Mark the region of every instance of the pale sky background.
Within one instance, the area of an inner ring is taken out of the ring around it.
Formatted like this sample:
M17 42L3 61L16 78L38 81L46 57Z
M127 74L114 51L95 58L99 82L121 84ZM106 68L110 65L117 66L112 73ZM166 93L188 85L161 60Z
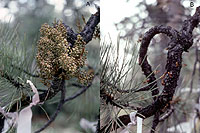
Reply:
M119 22L125 17L129 17L135 14L136 13L138 13L138 9L134 8L141 0L130 0L129 2L125 2L128 0L100 0L101 10L101 16L100 20L101 37L103 38L106 36L108 36L108 32L109 33L114 44L116 44L118 33L119 35L119 31L117 31L115 26L114 24ZM108 39L107 37L106 40ZM151 0L153 1L155 0Z
M129 17L134 15L135 14L139 13L139 14L144 16L144 18L147 14L140 12L139 11L135 6L140 2L144 0L129 0L127 3L127 0L100 0L101 10L101 20L100 25L101 33L102 37L108 36L108 32L110 35L113 43L116 43L118 34L119 34L119 31L117 31L115 26L114 24L119 22L125 17ZM193 11L192 12L193 15L198 4L200 7L200 0L196 0L196 2L194 2L194 7L192 7ZM190 2L193 0L184 0L183 3L184 6L190 8ZM147 4L155 4L156 0L146 0Z
M0 0L0 21L3 22L10 22L14 21L15 18L14 13L17 13L15 12L19 11L19 6L17 1L11 1L8 6L8 8L4 8L4 1L2 1ZM45 1L51 5L54 5L54 11L59 14L60 13L63 11L65 3L66 4L67 4L67 0L47 0ZM26 3L28 1L28 5L27 5L29 9L34 8L35 6L35 2L34 0L18 0L21 4ZM87 4L82 0L74 0L77 7L81 7L82 6ZM96 11L96 10L95 6L91 5L93 6L87 6L87 9L88 7L90 13L95 13ZM72 10L70 9L65 9L64 13L65 13L66 16L71 16L72 14ZM94 2L98 5L99 5L99 2Z

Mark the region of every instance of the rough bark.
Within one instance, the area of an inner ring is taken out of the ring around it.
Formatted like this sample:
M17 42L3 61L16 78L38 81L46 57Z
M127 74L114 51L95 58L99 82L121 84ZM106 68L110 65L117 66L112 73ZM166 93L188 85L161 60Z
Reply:
M197 7L196 10L195 14L190 18L184 21L184 22L180 31L178 31L168 26L167 27L160 25L162 26L156 26L152 28L147 32L145 34L142 40L142 43L140 47L139 55L139 59L142 70L144 72L145 76L149 76L150 73L152 75L149 78L149 83L154 82L154 86L156 86L156 82L155 81L156 79L154 74L152 74L151 66L148 61L147 58L147 52L151 39L157 34L161 33L165 34L171 39L168 45L167 63L165 67L166 73L166 74L164 78L164 85L163 83L164 88L162 93L157 97L153 103L145 107L138 110L136 116L143 117L141 118L145 119L154 115L159 111L162 111L169 106L177 86L177 82L179 78L181 69L182 67L182 53L184 52L188 52L188 50L192 45L193 43L192 32L196 26L197 27L200 21L200 7ZM130 121L129 115L124 115L119 117L119 119L118 123L122 122L123 124L120 125L127 125ZM158 94L156 93L158 92L155 88L152 92L152 95ZM119 127L115 122L114 124L114 128L119 128ZM103 132L103 128L101 131Z

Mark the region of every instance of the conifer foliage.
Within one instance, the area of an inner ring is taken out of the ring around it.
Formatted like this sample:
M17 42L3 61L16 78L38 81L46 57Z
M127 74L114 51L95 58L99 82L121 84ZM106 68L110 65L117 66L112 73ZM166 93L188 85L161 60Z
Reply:
M52 26L45 24L42 25L40 30L41 36L37 44L37 51L35 53L36 47L33 48L33 54L30 54L30 50L28 51L22 41L17 40L18 38L16 28L14 32L9 29L0 28L2 36L0 40L1 46L0 51L1 57L0 61L2 65L0 67L0 86L1 84L0 93L1 94L0 101L0 106L8 113L14 112L18 112L32 102L30 98L32 94L30 86L26 82L26 80L34 80L36 87L40 80L45 85L47 89L38 90L39 92L40 102L45 102L50 99L54 97L58 92L61 92L61 96L57 107L55 112L47 123L40 129L35 132L40 132L43 130L53 122L64 104L65 103L79 96L87 90L92 84L93 80L95 76L93 71L88 72L82 68L86 66L87 55L88 51L84 47L95 37L94 33L96 34L98 29L98 25L100 21L100 9L101 8L97 7L97 12L91 15L89 19L80 33L76 33L68 26L61 21L55 21ZM73 95L65 98L66 93L65 92L66 86L65 82L72 78L77 78L80 85L76 84L73 86L81 88ZM0 114L0 123L4 123L5 118L3 114ZM4 128L4 124L0 124L0 132ZM29 54L29 59L24 58ZM13 130L15 128L9 127Z

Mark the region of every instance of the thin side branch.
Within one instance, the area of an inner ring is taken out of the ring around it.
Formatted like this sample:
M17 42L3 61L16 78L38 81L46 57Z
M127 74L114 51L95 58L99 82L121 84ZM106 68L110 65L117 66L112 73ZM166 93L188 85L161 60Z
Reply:
M69 97L64 100L64 102L67 102L74 99L84 93L92 84L91 82L89 85L84 87L80 90L76 92L76 93Z
M61 89L61 96L60 101L55 112L47 123L41 128L34 133L38 133L42 131L50 125L56 118L58 114L61 110L61 109L65 102L64 103L65 95L65 87L64 86L65 82L63 79L61 84L62 86L63 87L59 89Z

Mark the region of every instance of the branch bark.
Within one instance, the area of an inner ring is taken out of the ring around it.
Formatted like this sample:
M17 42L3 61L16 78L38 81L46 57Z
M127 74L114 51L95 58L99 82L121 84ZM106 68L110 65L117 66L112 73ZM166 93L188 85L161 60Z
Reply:
M61 109L65 102L64 100L65 98L65 90L64 86L65 82L66 81L62 80L61 86L60 90L61 88L61 96L60 101L55 112L48 122L42 127L34 133L38 133L42 131L50 125L56 118L58 114L61 110Z
M86 43L90 42L92 40L95 29L95 27L99 24L100 20L100 8L98 8L98 10L94 15L93 13L87 22L82 32L80 33L79 33L83 38ZM42 102L52 98L53 97L60 91L63 89L61 89L62 87L63 79L59 78L58 77L59 73L57 73L52 81L52 83L49 89L45 91L39 95L40 97L40 101ZM65 26L67 30L67 40L70 44L71 42L71 46L72 48L74 44L77 39L77 37L78 33L75 33L69 26L65 25ZM26 97L25 100L21 101L21 106L23 107L29 105L29 104L31 100L29 97ZM8 75L5 76L7 76L6 78L15 85L20 86L18 87L23 87L21 84L16 81L14 81L14 79ZM17 103L11 106L10 112L15 112L17 109ZM4 123L4 119L5 119L0 113L0 123ZM3 124L1 125L0 126L0 132L2 131L4 124ZM85 91L88 89L86 88L81 93L76 96L74 97L76 97L83 93ZM67 99L64 100L68 101ZM71 99L73 99L72 97ZM54 91L51 91L52 90Z
M96 9L98 10L96 13L91 15L91 16L87 22L85 26L81 32L82 33L79 33L83 38L83 40L87 43L91 41L95 30L95 27L99 24L100 20L100 8ZM79 34L74 32L70 27L65 24L64 24L67 30L67 40L70 44L71 43L72 48L75 42L76 39L77 41L77 35Z
M142 40L142 42L139 53L139 63L145 76L149 76L149 83L154 87L152 88L157 87L155 75L153 73L150 65L147 59L147 52L151 39L157 34L162 33L167 35L171 40L168 45L167 63L165 68L166 70L166 74L164 80L164 88L162 93L156 98L155 98L153 103L145 107L138 110L136 116L138 116L144 119L145 119L154 115L158 112L159 112L163 109L169 106L177 86L177 82L179 78L181 69L182 67L182 53L187 51L193 45L192 32L196 26L197 27L200 21L200 7L197 7L196 10L195 14L190 18L184 21L183 25L181 30L179 31L170 27L160 26L156 26L152 28L148 31L145 34ZM121 125L129 125L127 124L131 122L130 121L129 115L124 115L119 117L119 122L120 120L123 124ZM154 89L152 92L152 96L158 94L158 89ZM120 127L115 123L114 123L115 129ZM154 83L151 82L156 82Z

